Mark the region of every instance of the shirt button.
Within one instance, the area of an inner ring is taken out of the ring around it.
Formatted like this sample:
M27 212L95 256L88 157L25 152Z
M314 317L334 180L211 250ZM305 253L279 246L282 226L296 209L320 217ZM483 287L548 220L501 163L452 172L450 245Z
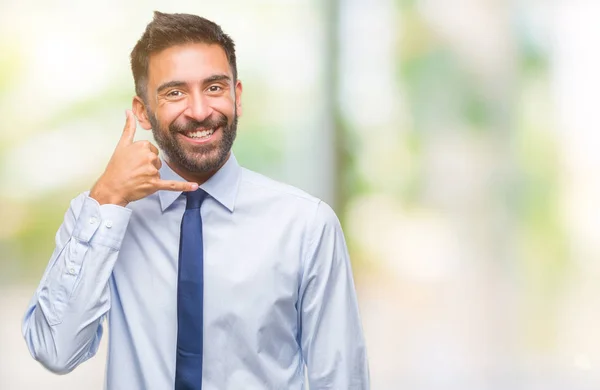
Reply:
M89 219L89 223L91 224L95 224L97 223L97 219L96 217L92 217Z
M113 222L111 220L107 220L105 223L106 228L110 228L109 229L113 226Z
M69 272L71 275L75 275L75 270L74 268L70 268L69 271Z

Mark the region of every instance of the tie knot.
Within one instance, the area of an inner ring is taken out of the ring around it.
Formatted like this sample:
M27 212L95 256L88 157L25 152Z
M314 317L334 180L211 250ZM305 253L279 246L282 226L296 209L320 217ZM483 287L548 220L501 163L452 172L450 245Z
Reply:
M193 209L198 209L202 206L201 205L207 194L205 191L200 188L197 189L197 190L185 193L187 198L186 206L186 210Z

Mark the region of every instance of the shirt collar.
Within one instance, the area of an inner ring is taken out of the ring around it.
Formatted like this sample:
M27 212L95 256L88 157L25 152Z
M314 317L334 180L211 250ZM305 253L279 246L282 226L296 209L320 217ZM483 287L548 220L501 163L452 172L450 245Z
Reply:
M205 191L213 198L228 209L231 212L233 212L241 174L241 169L232 151L230 156L224 165L210 178L199 187ZM157 191L160 199L161 207L163 213L183 192L163 190ZM161 179L167 180L186 181L171 169L163 158L161 167L159 171Z

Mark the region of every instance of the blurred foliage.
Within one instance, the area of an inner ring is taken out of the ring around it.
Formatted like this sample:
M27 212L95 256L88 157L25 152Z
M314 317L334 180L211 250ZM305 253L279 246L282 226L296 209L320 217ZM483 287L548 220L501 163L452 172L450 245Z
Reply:
M441 133L461 131L460 136L463 140L477 139L500 129L508 135L494 138L499 150L516 148L515 155L499 154L511 177L499 183L494 193L506 195L504 212L509 213L522 241L519 263L526 270L527 280L538 278L541 291L556 289L567 267L565 238L557 212L556 150L551 134L543 128L547 124L521 117L528 113L520 107L529 105L527 91L547 84L547 55L531 37L522 32L516 35L518 57L515 78L519 83L516 103L506 117L505 109L465 65L464 60L428 23L415 0L396 0L399 24L396 69L396 87L406 99L408 120L399 131L397 150L405 156L407 167L392 194L403 207L425 207L424 190L428 182L424 149ZM24 211L25 218L15 233L0 237L0 247L9 262L16 261L19 276L31 272L36 279L52 250L54 234L70 199L93 183L73 183L68 187L23 204L11 199L5 202ZM244 110L234 150L239 160L247 167L275 177L281 177L283 133L264 117L258 80L245 78ZM339 131L336 148L338 188L342 200L340 218L344 224L349 201L380 191L365 173L359 170L358 161L364 140L359 134L361 130L335 107L334 120ZM132 91L115 81L102 92L68 105L37 124L41 130L57 129L83 118L100 118L106 113L129 105ZM1 40L0 49L5 55L0 58L0 101L9 98L22 69L23 57L19 50L7 40ZM349 243L357 263L371 255L353 238ZM0 142L0 152L15 145ZM505 128L504 123L512 124L513 128ZM19 122L9 116L8 121Z
M19 73L23 65L21 60L22 56L20 54L19 48L15 46L9 41L0 41L0 52L3 54L0 57L0 96L3 96L9 89L13 87L18 79Z

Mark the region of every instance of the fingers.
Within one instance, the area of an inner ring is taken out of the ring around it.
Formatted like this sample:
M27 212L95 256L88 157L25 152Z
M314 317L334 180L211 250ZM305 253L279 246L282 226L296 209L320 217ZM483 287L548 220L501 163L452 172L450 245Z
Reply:
M162 162L159 157L155 154L151 152L150 152L148 157L151 164L159 171L162 166Z
M136 141L135 144L139 146L141 148L145 148L151 151L153 154L158 155L159 153L159 151L156 146L153 145L150 141L144 140L139 140L141 141Z
M148 142L148 147L152 152L153 153L156 155L158 155L159 151L156 146L155 147L152 143Z
M126 123L119 143L124 145L133 143L134 137L135 137L136 125L137 125L135 117L131 110L126 110Z
M167 180L162 180L158 179L156 183L157 190L181 191L194 191L199 188L197 183L190 182L186 182Z

